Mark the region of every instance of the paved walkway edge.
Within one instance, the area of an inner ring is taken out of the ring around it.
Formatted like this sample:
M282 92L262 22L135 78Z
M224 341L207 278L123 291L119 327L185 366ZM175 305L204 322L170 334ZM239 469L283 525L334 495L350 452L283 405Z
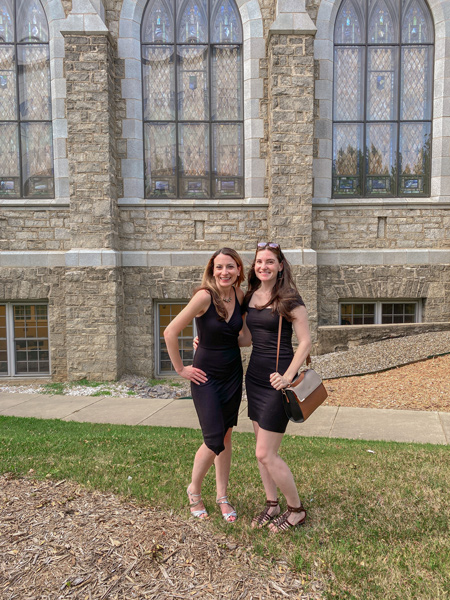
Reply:
M199 428L198 420L192 400L186 399L148 399L132 397L130 398L31 394L0 392L0 415L98 423ZM322 406L303 424L288 423L287 433L291 435L351 439L425 443L450 445L450 413L403 410L354 408ZM247 417L246 402L243 402L236 431L241 432L253 432L252 422Z

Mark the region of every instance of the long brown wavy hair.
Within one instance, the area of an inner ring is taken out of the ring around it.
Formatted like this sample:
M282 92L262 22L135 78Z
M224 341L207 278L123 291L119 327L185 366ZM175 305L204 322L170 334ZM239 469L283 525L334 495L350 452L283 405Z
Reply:
M217 256L221 254L228 256L234 260L238 267L240 267L240 272L236 281L232 287L239 288L244 279L244 267L243 262L239 254L233 249L225 247L216 251L209 260L204 271L201 284L194 292L195 293L203 289L207 290L211 295L212 300L219 316L219 320L227 320L228 316L224 303L221 299L219 290L214 277L214 261Z
M262 309L272 306L272 312L277 313L285 317L288 321L292 321L291 313L294 308L303 302L294 282L290 265L279 246L275 248L268 245L263 248L257 248L252 264L248 273L248 290L245 296L244 304L248 305L253 294L261 285L261 281L256 277L255 266L256 260L258 253L264 250L268 250L273 253L278 260L283 266L283 270L279 272L276 282L272 290L272 294L270 299L265 305L256 307Z

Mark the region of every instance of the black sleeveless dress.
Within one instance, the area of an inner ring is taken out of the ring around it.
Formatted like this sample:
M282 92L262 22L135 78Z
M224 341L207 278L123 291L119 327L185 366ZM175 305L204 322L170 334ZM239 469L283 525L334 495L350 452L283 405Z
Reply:
M206 446L212 450L217 455L225 449L224 438L227 430L237 424L239 408L241 402L243 373L240 350L238 344L238 336L243 324L240 305L233 287L235 294L235 307L229 322L219 320L218 315L212 300L208 309L203 315L195 318L199 339L199 343L194 356L193 365L206 373L208 381L199 385L191 382L191 391Z
M246 323L252 335L252 343L253 347L248 368L246 374L246 389L248 404L248 415L251 420L257 422L262 429L283 434L288 423L288 419L283 408L281 391L274 389L270 383L270 375L276 371L276 361L279 319L278 313L273 314L271 308L259 309L246 306L247 316ZM282 374L286 371L292 360L294 353L292 345L292 323L283 318L280 345L278 372ZM305 305L299 296L298 305Z

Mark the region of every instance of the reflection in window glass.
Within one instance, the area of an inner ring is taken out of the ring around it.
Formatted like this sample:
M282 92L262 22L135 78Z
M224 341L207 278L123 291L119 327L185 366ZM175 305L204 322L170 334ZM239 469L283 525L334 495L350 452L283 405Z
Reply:
M13 310L14 346L15 354L15 374L38 374L49 373L49 354L48 331L48 309L47 305L14 305Z
M169 303L157 303L157 322L159 331L158 342L159 365L157 365L158 374L175 374L166 346L164 338L164 330L169 324L181 311L186 305L186 303L167 302ZM192 363L193 357L193 349L194 327L193 322L184 328L178 338L180 354L183 362Z
M433 25L430 12L424 0L344 0L340 6L335 24L334 40L333 141L333 197L371 197L426 196L430 194L431 154L431 118L433 74Z

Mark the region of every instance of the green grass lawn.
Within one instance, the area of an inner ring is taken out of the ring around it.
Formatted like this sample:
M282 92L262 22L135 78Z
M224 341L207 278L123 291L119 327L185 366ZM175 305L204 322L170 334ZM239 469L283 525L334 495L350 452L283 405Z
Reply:
M250 528L251 517L262 509L264 496L254 456L254 435L234 433L234 452L229 492L240 518L234 526L226 526L215 504L215 487L213 471L206 477L203 497L212 517L214 527L245 544L253 544L256 551L267 557L285 557L293 569L305 574L322 573L328 584L327 598L373 600L441 600L450 596L450 459L448 447L427 445L306 438L286 436L280 452L292 469L308 514L307 525L299 530L281 535L270 534L268 530L255 531ZM118 426L0 417L0 473L10 472L22 475L33 469L32 477L75 480L90 487L116 493L188 516L185 488L189 482L193 456L201 440L200 432L194 430L135 426Z

